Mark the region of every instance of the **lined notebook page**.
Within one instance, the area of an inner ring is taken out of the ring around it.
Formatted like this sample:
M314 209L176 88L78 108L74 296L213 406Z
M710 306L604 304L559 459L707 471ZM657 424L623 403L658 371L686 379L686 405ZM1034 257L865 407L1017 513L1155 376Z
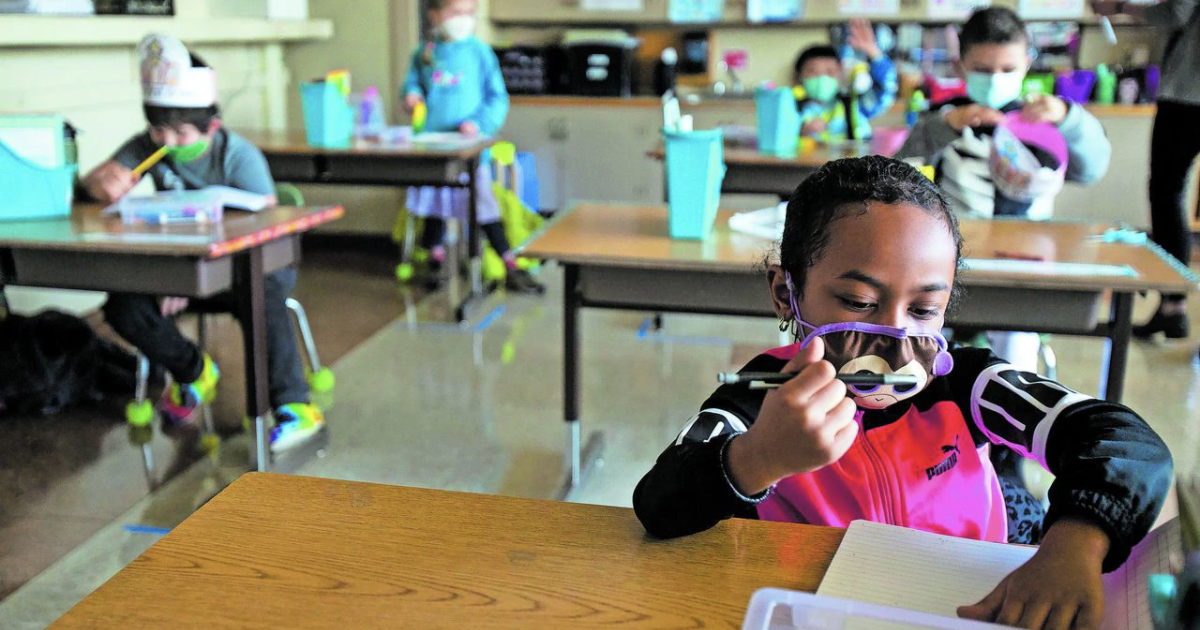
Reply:
M855 521L849 528L817 594L953 617L958 606L974 604L985 596L1006 576L1029 559L1036 552L1033 548L968 540L864 521ZM1167 572L1170 555L1181 548L1178 520L1173 520L1148 535L1122 569L1104 577L1107 609L1104 630L1151 630L1145 584L1150 573Z

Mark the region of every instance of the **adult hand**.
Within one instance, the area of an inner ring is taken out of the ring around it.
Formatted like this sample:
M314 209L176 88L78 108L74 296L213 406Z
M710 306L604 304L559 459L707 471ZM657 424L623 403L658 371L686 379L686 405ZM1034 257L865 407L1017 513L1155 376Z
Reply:
M92 198L103 203L113 203L127 194L140 180L140 176L134 174L131 169L115 161L109 160L94 169L84 177L83 185Z
M946 122L957 132L969 127L973 128L985 125L997 125L1003 120L1003 114L997 110L978 104L972 104L954 108L944 115Z
M1064 519L1051 526L1038 550L1031 559L1008 576L987 596L977 604L960 607L957 612L960 617L1036 630L1096 630L1103 620L1104 595L1101 577L1103 560L1111 543L1103 530L1087 521Z
M829 362L823 360L824 346L821 338L816 338L786 365L782 371L799 374L766 395L756 421L746 433L734 439L729 446L729 470L734 482L741 491L747 494L757 494L787 476L814 471L839 460L850 448L859 432L855 417L856 407L852 399L846 397L846 385L835 377L837 372Z
M867 55L868 59L875 59L883 54L878 46L874 30L870 22L863 18L857 18L849 21L849 33L846 41L852 48Z

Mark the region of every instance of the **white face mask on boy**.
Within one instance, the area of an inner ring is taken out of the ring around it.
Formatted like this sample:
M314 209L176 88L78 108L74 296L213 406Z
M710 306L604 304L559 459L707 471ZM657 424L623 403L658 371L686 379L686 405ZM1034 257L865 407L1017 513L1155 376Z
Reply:
M1026 72L1018 71L1000 73L972 72L967 73L966 88L968 97L975 102L994 109L999 109L1015 101L1020 97Z
M476 24L475 17L468 15L462 15L449 18L442 22L440 29L443 36L447 41L454 42L460 41L469 37L474 33Z

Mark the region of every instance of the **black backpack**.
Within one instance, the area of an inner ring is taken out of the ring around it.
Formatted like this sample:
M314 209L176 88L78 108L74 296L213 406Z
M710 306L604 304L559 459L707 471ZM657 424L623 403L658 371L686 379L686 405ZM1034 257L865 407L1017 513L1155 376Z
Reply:
M108 394L122 395L132 398L134 390L136 361L134 356L116 344L97 335L88 323L75 316L56 311L46 311L31 317L10 314L4 317L0 310L0 414L10 413L51 415L76 404L98 402Z

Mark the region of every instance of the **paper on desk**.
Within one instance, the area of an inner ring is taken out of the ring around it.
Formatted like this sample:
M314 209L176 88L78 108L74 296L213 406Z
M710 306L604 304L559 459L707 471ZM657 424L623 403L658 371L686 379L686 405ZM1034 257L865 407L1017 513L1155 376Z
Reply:
M270 205L268 196L221 185L214 185L206 187L200 191L160 191L149 197L151 201L169 204L176 198L181 202L199 193L216 196L223 207L226 207L256 212L266 209ZM102 210L101 215L120 214L123 199L118 201Z
M787 203L783 202L777 206L754 211L737 213L731 216L729 220L730 230L774 241L780 240L783 233Z
M975 541L864 521L855 521L849 528L818 590L818 594L956 618L957 606L974 604L985 596L1005 577L1033 556L1035 548ZM1126 565L1103 578L1106 592L1106 617L1102 630L1152 630L1147 597L1147 576L1168 571L1170 554L1181 549L1179 522L1176 518L1151 533L1134 551Z
M464 148L472 146L487 138L487 136L481 135L468 136L458 132L424 132L412 136L410 142L415 145L451 149Z
M1136 278L1140 276L1138 272L1128 265L1115 265L1002 259L965 258L963 262L966 268L972 271L991 272L1045 276L1098 276Z
M17 155L29 162L42 168L55 169L62 167L65 162L63 146L64 136L64 119L57 115L0 115L0 141Z

